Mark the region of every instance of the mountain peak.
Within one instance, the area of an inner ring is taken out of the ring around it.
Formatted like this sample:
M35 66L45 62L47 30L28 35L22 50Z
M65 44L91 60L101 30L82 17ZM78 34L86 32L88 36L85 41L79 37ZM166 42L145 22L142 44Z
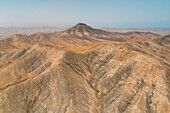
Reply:
M69 35L70 38L72 36L77 37L81 37L79 38L93 36L98 36L102 34L103 35L105 35L106 34L106 31L98 29L96 29L84 23L79 23L70 28L64 31L62 31L66 34L64 35ZM108 33L110 34L110 32L107 32Z
M84 23L79 23L76 25L82 25L86 26L86 24Z
M84 23L79 23L74 26L72 27L74 28L78 28L76 29L83 28L91 28L91 27Z
M84 36L85 33L94 32L94 29L86 24L84 23L79 23L74 26L70 28L63 32L69 33L67 34L72 34L77 35L81 37Z

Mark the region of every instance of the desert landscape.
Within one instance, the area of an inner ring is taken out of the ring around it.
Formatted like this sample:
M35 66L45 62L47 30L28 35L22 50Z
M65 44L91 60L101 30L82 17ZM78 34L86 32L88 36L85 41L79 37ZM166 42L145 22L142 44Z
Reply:
M40 33L40 32L29 35L16 34L4 39L0 40L0 113L53 113L120 113L124 112L129 113L170 113L170 52L170 35L165 36L149 32L111 32L93 28L83 23L78 23L78 24L64 31L49 33Z
M0 0L0 113L170 113L170 12L170 0Z

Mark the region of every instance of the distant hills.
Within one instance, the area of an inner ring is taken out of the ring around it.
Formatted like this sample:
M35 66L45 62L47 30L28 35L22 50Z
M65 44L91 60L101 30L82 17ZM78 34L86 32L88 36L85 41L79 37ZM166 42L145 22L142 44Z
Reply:
M10 35L17 34L32 34L38 32L50 33L58 31L61 31L67 28L61 28L46 26L42 26L44 27L0 27L0 39L2 38L6 38L10 36ZM106 31L117 32L128 32L133 31L148 32L148 31L151 32L164 35L170 34L170 28L145 28L141 29L137 28L118 28L120 29L116 28L115 29L107 28L102 28L106 30Z
M151 40L156 38L160 38L162 36L157 34L149 32L139 32L135 31L122 33L118 32L111 32L99 29L96 29L89 26L85 24L80 23L68 29L61 31L49 33L43 33L39 32L28 35L24 34L17 34L9 36L10 37L3 40L0 40L1 46L0 50L5 50L13 48L25 48L35 44L46 45L54 46L60 48L65 48L71 46L83 46L88 45L93 43L106 42L132 42L138 40L142 41L147 40Z
M47 33L59 31L63 30L55 27L51 27L45 26L43 27L10 27L8 28L0 27L0 38L6 38L10 36L10 35L17 34L28 34L26 35L31 34L38 32L43 32Z

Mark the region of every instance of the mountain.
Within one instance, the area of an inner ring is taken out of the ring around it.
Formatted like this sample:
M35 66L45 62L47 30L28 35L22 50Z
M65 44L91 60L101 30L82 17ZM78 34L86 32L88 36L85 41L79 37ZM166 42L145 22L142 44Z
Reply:
M1 40L0 53L1 56L0 61L0 113L37 113L35 112L42 113L99 113L153 113L157 112L162 113L170 113L170 59L169 48L163 45L162 40L170 38L152 33L137 32L127 33L114 33L93 28L83 23L79 23L71 28L64 31L52 33L37 33L30 35L14 35L6 39ZM121 40L118 38L122 37Z
M38 32L34 34L30 35L26 35L18 34L13 35L6 39L0 40L0 44L1 42L4 47L8 44L3 45L3 43L4 41L10 43L7 45L11 45L15 47L13 48L24 48L37 43L41 45L44 45L55 46L59 48L65 48L71 46L81 46L88 45L94 43L103 42L107 41L108 42L132 42L138 40L149 40L162 37L160 35L148 32L133 32L121 33L104 31L104 30L95 29L83 23L78 23L78 24L69 29L65 30L65 31L50 33L42 33ZM0 50L2 51L1 47Z
M160 37L160 35L148 32L131 32L125 33L111 32L98 29L95 29L83 23L78 23L78 24L69 29L62 32L56 34L59 36L70 38L76 38L85 40L89 40L95 42L108 41L112 41L123 42L135 40L135 38L136 38L143 40L148 39L152 39Z

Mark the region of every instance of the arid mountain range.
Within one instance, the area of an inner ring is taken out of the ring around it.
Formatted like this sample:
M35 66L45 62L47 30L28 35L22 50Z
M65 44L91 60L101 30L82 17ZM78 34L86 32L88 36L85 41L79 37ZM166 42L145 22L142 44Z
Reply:
M40 32L29 35L16 34L4 39L0 40L0 113L124 113L170 113L170 36L168 35L164 36L150 32L111 32L93 28L83 23L80 23L64 31L49 33L40 33Z
M51 27L49 26L44 26L42 27L0 27L0 39L7 38L12 35L16 34L20 34L29 35L37 32L50 33L58 31L62 31L68 28ZM170 34L170 28L164 28L166 29L160 28L145 28L141 29L137 28L113 28L115 29L111 28L101 28L107 31L114 32L119 32L123 33L128 32L135 32L133 31L142 32L151 32L162 35L166 35Z

